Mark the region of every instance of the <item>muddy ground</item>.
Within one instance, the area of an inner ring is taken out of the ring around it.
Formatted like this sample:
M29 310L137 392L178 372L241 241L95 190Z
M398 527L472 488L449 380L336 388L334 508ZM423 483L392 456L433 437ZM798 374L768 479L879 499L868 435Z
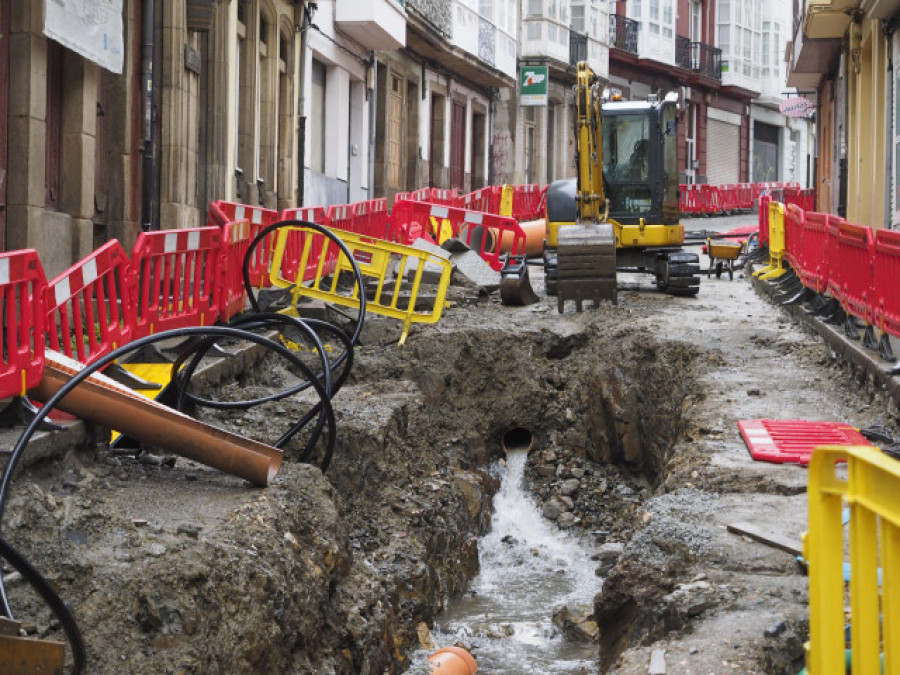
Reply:
M477 538L490 527L491 497L499 486L487 470L517 428L533 439L527 476L546 516L596 549L598 566L595 618L599 626L598 669L644 674L655 651L671 673L797 673L807 628L807 581L794 556L726 531L737 520L798 540L806 524L805 468L753 462L738 433L737 419L765 417L839 421L897 431L898 407L881 380L865 372L829 341L837 334L775 304L762 286L742 276L705 279L698 298L675 298L655 293L650 278L620 278L619 304L576 313L572 302L561 315L535 272L539 304L513 309L468 283L454 283L440 323L415 327L401 349L397 323L370 316L347 383L335 398L338 443L328 472L295 461L301 443L293 442L274 485L262 489L150 447L135 453L106 447L103 430L78 423L72 431L43 436L14 480L1 531L54 585L75 613L86 643L89 673L399 673L407 669L420 622L431 626L447 598L463 592L478 568ZM311 406L307 395L244 413L200 413L240 433L270 442ZM294 380L285 364L269 358L236 377L227 367L204 390L231 399L272 391ZM3 567L14 615L31 637L62 639L59 624L17 574ZM695 222L694 227L732 227L747 219ZM2 436L7 448L16 432Z

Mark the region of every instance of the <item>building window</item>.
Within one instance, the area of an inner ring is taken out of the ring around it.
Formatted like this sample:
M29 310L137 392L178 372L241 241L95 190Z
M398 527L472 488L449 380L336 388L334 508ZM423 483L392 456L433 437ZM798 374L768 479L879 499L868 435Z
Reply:
M528 0L527 9L527 16L532 17L539 17L543 15L543 0Z
M310 117L311 147L311 170L324 174L325 168L325 136L326 132L325 117L326 87L326 66L320 62L313 60L312 65L312 93Z

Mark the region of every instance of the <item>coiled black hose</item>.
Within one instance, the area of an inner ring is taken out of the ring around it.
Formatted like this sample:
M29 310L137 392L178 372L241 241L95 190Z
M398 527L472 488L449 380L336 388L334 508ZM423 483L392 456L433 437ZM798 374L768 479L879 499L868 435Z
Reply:
M136 340L107 354L78 372L45 403L22 433L12 451L0 478L0 528L13 475L28 443L42 422L64 397L87 378L112 362L144 347L165 340L189 338L232 338L253 342L279 354L311 378L309 383L319 396L318 411L319 420L317 428L327 428L329 441L325 454L326 461L333 451L335 435L335 418L329 395L322 382L294 352L280 343L247 330L226 326L191 327L162 332ZM0 556L9 561L44 599L62 626L73 652L73 674L84 673L85 657L83 639L73 616L48 581L3 537ZM4 583L0 575L0 615L12 619L13 615ZM325 358L323 349L320 353Z
M348 247L327 228L306 221L291 220L277 223L262 230L252 241L243 263L244 285L256 314L239 317L228 326L191 327L162 332L141 338L111 352L81 370L55 393L37 413L18 439L0 477L0 529L13 474L31 438L58 403L84 380L109 364L149 345L167 340L189 338L189 345L172 366L179 410L187 401L200 406L247 408L266 402L279 400L310 388L316 390L319 402L272 445L280 448L316 417L316 425L300 457L301 461L308 459L324 431L328 433L321 469L326 469L332 457L336 438L335 419L331 398L345 382L353 363L353 347L358 341L365 320L366 300L361 272ZM289 225L299 225L319 232L334 241L351 263L359 293L359 311L353 336L348 336L340 327L322 321L261 313L249 280L249 265L253 251L273 231ZM201 360L218 338L234 338L253 342L279 354L300 370L308 380L297 386L260 399L230 403L211 401L187 392L187 387ZM46 578L0 533L0 558L7 560L37 592L60 623L72 650L74 675L83 674L86 664L86 652L83 637L72 612ZM251 331L265 329L282 329L287 327L298 330L314 344L323 366L318 375L286 346ZM343 345L343 352L331 363L316 331L331 332ZM0 574L0 614L12 620L13 615L4 583ZM339 377L333 381L332 370L339 370ZM190 363L181 368L190 357Z
M285 227L298 226L318 232L330 239L336 244L351 264L353 270L358 292L357 296L359 300L359 312L356 322L356 326L351 337L351 344L356 345L364 323L367 303L361 271L352 253L345 243L331 230L321 225L307 221L294 219L276 222L262 229L251 241L244 258L242 271L245 290L253 310L258 313L261 311L250 279L249 268L254 252L261 242L273 232Z

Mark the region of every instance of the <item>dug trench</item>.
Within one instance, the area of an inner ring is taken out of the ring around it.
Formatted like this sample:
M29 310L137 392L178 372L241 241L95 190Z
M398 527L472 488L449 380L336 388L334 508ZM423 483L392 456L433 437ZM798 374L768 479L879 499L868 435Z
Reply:
M374 318L368 320L349 380L334 400L338 425L337 445L329 471L293 461L292 450L274 484L263 490L150 447L135 458L109 451L100 432L61 459L39 462L18 473L3 532L51 580L74 611L87 646L89 673L373 673L405 671L421 622L431 626L448 598L462 593L478 570L478 537L490 529L492 496L499 486L488 467L501 458L504 436L523 431L533 438L526 476L547 517L598 549L596 614L604 669L629 645L644 644L684 628L700 612L712 613L735 599L724 591L681 592L704 549L703 535L684 531L690 524L671 522L649 535L647 502L655 493L702 502L680 478L696 476L704 460L674 452L684 444L690 406L704 396L697 379L707 366L701 349L681 341L665 341L608 322L614 307L567 318L551 330L540 322L510 330L449 323L439 332L418 331L398 350L396 325ZM17 574L5 575L12 603L31 637L62 639L59 624ZM290 421L292 404L283 402L270 409L208 416L249 437L270 441ZM208 389L225 398L282 386L293 377L284 364L268 360L227 381L207 383ZM791 641L751 657L783 673L796 655ZM623 553L635 536L652 536L639 555ZM795 620L789 633L802 632L802 619Z

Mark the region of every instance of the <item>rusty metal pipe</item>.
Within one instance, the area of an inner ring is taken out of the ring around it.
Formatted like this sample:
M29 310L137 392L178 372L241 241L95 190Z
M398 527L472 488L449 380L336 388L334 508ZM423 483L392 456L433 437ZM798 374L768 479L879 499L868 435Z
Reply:
M283 346L264 337L245 331L224 326L210 326L208 327L188 327L170 331L166 331L138 339L105 355L77 374L59 391L53 394L23 432L11 454L0 478L0 520L1 522L10 481L22 453L40 424L63 397L90 375L112 362L125 356L142 347L160 341L174 338L219 336L247 340L264 346L280 354L289 360L296 360L295 356ZM332 429L334 421L333 411L329 404L326 409Z
M76 416L113 428L142 442L161 447L187 458L247 480L255 485L266 486L273 480L281 465L283 452L275 448L237 435L201 422L141 395L99 373L93 373L58 401L56 407ZM28 393L39 401L48 402L81 370L80 364L49 350L41 383Z

